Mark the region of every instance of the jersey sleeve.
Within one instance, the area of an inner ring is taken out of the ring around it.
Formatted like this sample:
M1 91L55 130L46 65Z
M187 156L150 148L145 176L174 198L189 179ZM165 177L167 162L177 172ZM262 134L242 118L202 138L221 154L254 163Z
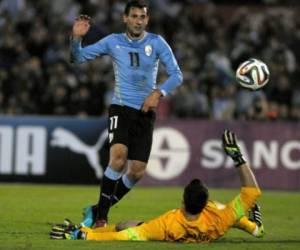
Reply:
M261 194L261 192L259 188L253 187L242 187L240 193L231 203L234 207L237 217L237 219L239 219L245 215L248 211L255 203Z
M178 86L182 83L183 78L182 73L179 67L175 57L170 47L164 39L160 36L158 36L158 50L159 58L163 65L165 66L167 74L168 74L168 78L159 88L163 95L166 95L171 92Z
M231 227L235 222L244 216L247 215L248 210L253 206L261 194L261 192L259 188L253 187L242 187L239 195L238 195L228 204L226 206L223 210L221 215L222 217L222 222L224 230L227 228Z
M86 61L95 59L97 57L102 55L109 54L109 45L111 41L113 36L111 35L110 35L105 37L97 42L88 46L84 47L81 46L81 40L75 40L71 39L71 62L78 64L82 63Z

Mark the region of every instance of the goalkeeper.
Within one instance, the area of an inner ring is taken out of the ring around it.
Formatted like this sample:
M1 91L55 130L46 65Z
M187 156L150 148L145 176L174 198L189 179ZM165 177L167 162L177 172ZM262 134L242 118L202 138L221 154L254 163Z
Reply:
M161 241L194 242L208 242L221 238L232 226L241 229L257 237L262 237L264 232L260 210L256 203L257 198L262 194L256 181L254 174L244 160L236 141L236 137L233 132L226 130L223 134L223 147L226 154L232 158L241 181L241 189L239 194L229 203L224 205L219 203L208 200L209 196L208 190L202 181L198 179L193 180L184 188L182 207L168 212L159 217L144 223L132 221L95 229L84 227L78 227L69 223L54 226L50 234L51 238L56 239L74 239L97 240L103 241L112 240L125 240L148 241L152 240ZM251 213L251 218L246 217L249 210Z

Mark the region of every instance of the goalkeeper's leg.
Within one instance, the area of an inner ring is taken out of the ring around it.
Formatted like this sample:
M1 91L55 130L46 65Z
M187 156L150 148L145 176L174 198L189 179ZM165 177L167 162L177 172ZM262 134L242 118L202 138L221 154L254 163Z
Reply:
M126 221L120 222L116 224L110 224L104 227L99 227L95 228L94 227L92 231L95 233L99 233L114 232L118 232L129 228L138 226L144 223L143 221L137 220L128 220L130 221Z
M147 240L143 231L138 227L134 227L125 229L121 231L105 231L105 228L93 228L95 229L89 228L84 227L79 230L85 235L85 239L88 240L110 241L116 240L119 241L143 241Z

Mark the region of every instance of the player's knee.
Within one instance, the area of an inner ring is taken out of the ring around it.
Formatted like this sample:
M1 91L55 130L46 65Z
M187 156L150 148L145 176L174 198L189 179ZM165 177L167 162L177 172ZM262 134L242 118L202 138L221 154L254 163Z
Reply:
M127 173L128 176L130 180L134 181L135 182L139 181L144 175L145 173L145 169L134 169L133 171L133 169Z
M119 171L123 170L125 166L127 161L126 157L125 157L121 155L117 155L117 156L112 157L109 165L114 169L114 170Z

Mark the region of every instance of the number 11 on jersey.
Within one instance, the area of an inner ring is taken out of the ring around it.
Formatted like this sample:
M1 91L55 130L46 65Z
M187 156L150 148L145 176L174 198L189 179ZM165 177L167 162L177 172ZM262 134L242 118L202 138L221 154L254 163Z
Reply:
M139 53L135 52L129 52L130 60L130 66L134 67L138 67L140 66L139 57Z

